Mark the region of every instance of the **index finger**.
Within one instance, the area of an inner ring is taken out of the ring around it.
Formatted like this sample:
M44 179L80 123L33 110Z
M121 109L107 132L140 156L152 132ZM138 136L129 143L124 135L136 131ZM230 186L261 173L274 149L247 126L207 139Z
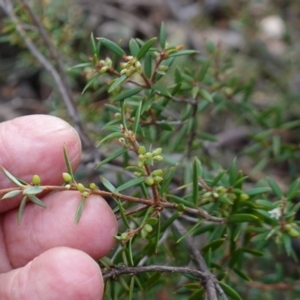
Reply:
M18 118L0 124L0 166L2 166L15 176L24 180L30 182L34 174L38 174L41 178L42 182L46 182L49 185L56 185L61 184L62 180L61 174L66 170L63 154L63 147L66 147L73 169L77 167L81 156L81 145L79 137L76 131L66 122L56 117L45 115L32 115ZM0 212L5 211L17 206L21 200L12 198L0 202ZM6 188L15 186L4 175L0 173L0 189Z

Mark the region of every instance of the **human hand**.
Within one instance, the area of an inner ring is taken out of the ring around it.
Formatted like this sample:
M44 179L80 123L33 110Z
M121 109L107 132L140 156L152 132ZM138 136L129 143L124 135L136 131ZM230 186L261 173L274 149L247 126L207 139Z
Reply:
M46 195L41 198L48 208L42 208L29 202L25 208L20 225L17 224L17 215L20 199L9 199L0 201L0 299L5 300L41 299L45 300L56 299L72 300L83 299L101 299L103 292L103 282L100 270L94 259L98 258L106 254L114 245L114 236L117 232L117 226L113 213L107 203L100 197L92 195L88 198L79 224L74 225L74 215L81 197L78 192L65 191L53 193ZM65 144L74 170L80 161L81 147L79 137L73 128L62 120L55 117L36 115L23 117L6 122L0 124L0 164L15 176L31 183L32 175L37 174L41 177L42 184L53 185L58 185L63 182L61 174L66 170L62 149ZM4 176L0 175L0 189L13 187L12 183Z

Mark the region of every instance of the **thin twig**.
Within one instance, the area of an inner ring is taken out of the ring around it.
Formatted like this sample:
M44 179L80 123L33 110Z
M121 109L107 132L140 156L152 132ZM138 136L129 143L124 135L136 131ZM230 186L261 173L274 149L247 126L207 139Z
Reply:
M162 272L175 273L181 273L190 274L202 279L205 280L206 276L203 272L193 269L186 267L161 266L159 265L154 265L150 266L140 266L134 267L126 266L118 267L114 267L108 270L102 270L103 277L104 279L115 278L125 274L128 274L132 276L140 273L153 272L157 272L164 273Z
M218 300L217 293L219 293L223 300L229 300L225 294L222 289L219 285L217 280L213 274L212 274L207 266L205 261L198 249L199 247L195 244L193 240L190 236L185 236L185 240L187 247L198 270L205 274L205 278L201 282L205 289L206 293L205 300ZM181 235L185 234L186 230L179 220L175 220L172 225ZM170 213L166 211L162 212L168 217L170 217Z

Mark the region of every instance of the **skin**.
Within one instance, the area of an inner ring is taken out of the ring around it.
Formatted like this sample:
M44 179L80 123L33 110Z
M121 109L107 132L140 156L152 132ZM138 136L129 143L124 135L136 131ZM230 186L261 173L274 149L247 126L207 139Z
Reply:
M74 225L74 215L80 199L80 193L67 191L45 195L40 199L46 204L47 208L42 208L30 203L26 205L20 226L17 222L17 214L20 197L0 201L0 299L5 300L29 299L34 300L67 299L101 299L103 294L103 280L99 267L94 260L103 256L109 252L114 244L113 236L117 234L117 225L112 211L102 197L94 196L89 197L78 225ZM38 173L44 185L62 185L62 172L66 172L62 149L65 144L74 170L79 163L81 154L81 144L77 133L69 124L58 118L50 116L35 115L22 117L0 124L0 164L12 174L30 183L33 175ZM14 186L0 171L0 189Z

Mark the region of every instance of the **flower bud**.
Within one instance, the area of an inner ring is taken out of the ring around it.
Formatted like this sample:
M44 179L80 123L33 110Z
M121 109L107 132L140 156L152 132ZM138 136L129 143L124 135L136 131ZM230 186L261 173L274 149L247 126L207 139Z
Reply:
M151 173L155 176L161 176L163 174L163 170L161 169L156 169L158 170L155 170Z
M247 194L243 193L240 195L240 200L245 201L249 199L250 198Z
M163 181L163 177L159 176L154 176L154 179L155 183L159 183Z
M90 189L93 190L97 189L97 185L94 183L90 183L89 186Z
M71 182L72 180L72 176L68 173L64 172L62 175L63 178L65 182Z
M103 66L105 67L102 67L99 71L100 74L106 73L109 68L108 66Z
M145 154L146 153L146 149L145 146L139 146L138 151L139 154Z
M292 228L293 229L288 230L288 232L287 232L291 237L296 238L300 236L300 234L296 229Z
M156 156L154 156L153 159L157 161L162 161L164 158L162 156L158 155Z
M84 192L85 190L85 188L83 184L79 183L77 185L77 190L81 192Z
M125 232L121 234L121 238L122 240L126 240L128 238L128 234L129 233Z
M41 181L40 177L37 175L33 175L32 180L33 185L40 185Z
M145 225L143 229L147 232L149 233L153 231L153 227L149 224L145 224Z
M155 155L160 155L162 152L162 148L158 148L156 149L152 152L154 156Z
M145 178L145 183L150 186L154 184L154 179L151 177L149 176Z
M82 195L85 199L86 198L90 195L89 192L85 191L82 193Z
M147 237L148 233L145 229L144 231L144 227L141 231L141 237L144 239Z

